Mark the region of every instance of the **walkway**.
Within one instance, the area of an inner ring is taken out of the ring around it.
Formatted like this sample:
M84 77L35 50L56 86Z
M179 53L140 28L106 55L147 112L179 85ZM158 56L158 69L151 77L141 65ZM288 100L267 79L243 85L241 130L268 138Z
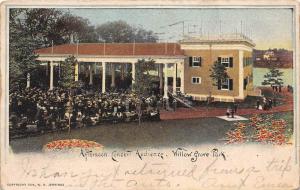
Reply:
M177 112L167 111L161 111L160 116L161 120L172 120L187 119L204 118L209 117L224 116L226 113L227 108L200 107L196 107L195 106L196 110L194 110L187 108L179 108L175 111ZM284 104L279 106L273 107L272 109L268 110L257 110L254 108L244 108L238 109L237 114L240 115L260 114L264 114L282 112L292 111L293 109L293 94L288 92L285 89L281 94L283 95L284 99Z

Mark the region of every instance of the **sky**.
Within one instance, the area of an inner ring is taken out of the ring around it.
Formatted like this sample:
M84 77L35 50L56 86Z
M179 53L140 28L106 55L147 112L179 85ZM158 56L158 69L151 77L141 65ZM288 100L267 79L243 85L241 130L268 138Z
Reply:
M74 9L68 9L71 13L88 19L92 25L97 26L109 21L114 21L121 20L125 21L131 25L138 27L142 27L148 30L151 30L158 34L160 41L164 41L173 42L182 39L183 28L182 23L176 25L170 26L171 24L184 21L184 25L185 35L215 35L241 32L250 37L256 45L256 49L280 48L293 49L293 10L288 8L237 8L233 9L227 8L188 8L183 9L165 8L157 8L153 9L147 8L129 8L123 9L109 8L105 9L101 8L96 8Z

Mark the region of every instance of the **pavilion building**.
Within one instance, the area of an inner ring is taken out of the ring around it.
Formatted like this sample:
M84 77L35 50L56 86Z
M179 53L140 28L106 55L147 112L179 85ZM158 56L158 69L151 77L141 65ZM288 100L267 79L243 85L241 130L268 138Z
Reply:
M101 88L103 93L107 90L106 83L107 74L111 77L111 87L115 86L116 67L120 69L122 78L129 67L131 68L132 80L132 85L135 81L136 65L139 59L151 59L155 61L158 76L160 81L158 86L164 91L164 98L168 98L168 92L176 93L178 91L190 95L196 100L207 100L208 97L213 97L215 101L225 101L232 102L242 100L248 95L259 95L253 85L253 70L252 51L255 44L248 38L242 35L233 35L213 37L188 37L178 43L93 43L65 44L36 50L35 52L39 55L37 59L42 62L50 65L50 80L49 89L53 89L54 74L53 69L57 66L69 56L75 56L78 62L75 66L75 81L79 81L79 74L84 70L89 76L89 84L93 84L93 75L97 74L101 76L102 82ZM213 85L213 81L210 76L212 65L216 62L221 62L226 68L229 78L223 81L218 81L217 85ZM95 72L97 67L100 72Z

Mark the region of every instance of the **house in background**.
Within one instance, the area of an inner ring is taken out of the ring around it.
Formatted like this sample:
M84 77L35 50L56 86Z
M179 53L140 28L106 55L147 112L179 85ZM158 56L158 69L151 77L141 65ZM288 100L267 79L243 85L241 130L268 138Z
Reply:
M212 37L187 37L178 43L128 43L120 44L116 43L80 44L67 44L51 47L39 49L35 51L39 56L38 60L45 63L50 66L49 83L49 88L53 90L53 67L59 67L61 61L64 61L69 55L74 55L79 62L75 67L75 80L80 80L79 73L83 72L90 76L89 84L93 84L93 74L101 75L101 86L102 92L106 91L108 85L115 86L115 72L117 67L121 66L120 70L124 71L123 67L128 68L132 77L132 83L134 83L135 75L135 66L138 59L152 59L156 62L157 75L159 78L159 86L164 93L164 98L168 98L168 91L174 94L178 91L190 95L196 100L207 100L208 97L213 97L215 101L224 101L231 102L244 100L247 95L258 95L253 86L253 67L252 52L255 45L251 40L242 35L235 34ZM214 86L210 75L212 66L216 61L222 63L227 69L229 78L223 81L218 81L218 85ZM111 78L110 84L107 84L107 75ZM96 67L100 72L94 72ZM87 68L84 72L82 68Z
M251 40L241 35L235 35L220 36L205 38L201 38L193 37L182 40L180 43L183 53L187 58L184 65L184 92L194 97L195 100L206 100L209 96L213 97L215 101L239 101L244 99L248 95L259 95L254 91L253 80L253 63L252 52L255 45ZM229 79L222 81L218 81L218 86L213 86L213 82L210 76L211 72L210 70L215 62L221 62L226 68Z

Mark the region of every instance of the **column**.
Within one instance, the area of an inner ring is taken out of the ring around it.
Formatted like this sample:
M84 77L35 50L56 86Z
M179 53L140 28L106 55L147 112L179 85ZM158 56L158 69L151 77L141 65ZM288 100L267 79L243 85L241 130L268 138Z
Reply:
M93 71L91 63L89 66L89 85L92 85L93 83Z
M164 96L162 96L166 99L168 99L168 83L167 72L167 68L168 64L164 64L164 70L163 68L164 76Z
M106 82L106 62L102 62L102 93L105 93L106 87L105 88Z
M115 66L112 62L111 65L111 87L115 87Z
M181 79L180 85L180 89L181 93L184 93L184 62L179 65L181 65L180 76L180 81Z
M53 62L52 60L50 63L50 83L49 87L50 85L49 90L53 90L53 71L54 67Z
M125 71L124 64L126 63L122 63L121 66L121 80L123 81L125 77L124 76L124 69Z
M163 65L161 64L159 64L159 76L160 84L159 85L160 93L162 93L163 85Z
M238 83L233 80L233 88L235 88L236 90L235 84L238 84L239 85L238 90L239 88L239 97L240 99L244 99L245 98L243 85L244 83L244 70L243 66L244 52L243 50L239 50L239 76L238 80L240 81Z
M173 65L173 94L176 95L176 89L177 85L176 87L176 83L177 79L176 81L177 76L176 78L177 74L177 65L175 62Z
M79 64L77 61L75 64L75 81L78 81L79 68Z
M30 88L30 73L27 73L27 84L26 88Z
M132 62L132 88L135 82L135 72L136 74L135 67L135 62Z

